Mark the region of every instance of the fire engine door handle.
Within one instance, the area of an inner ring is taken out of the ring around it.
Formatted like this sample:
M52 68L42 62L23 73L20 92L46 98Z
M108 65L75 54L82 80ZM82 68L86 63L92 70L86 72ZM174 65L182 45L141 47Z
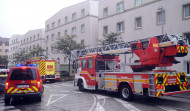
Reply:
M93 77L93 74L90 75Z

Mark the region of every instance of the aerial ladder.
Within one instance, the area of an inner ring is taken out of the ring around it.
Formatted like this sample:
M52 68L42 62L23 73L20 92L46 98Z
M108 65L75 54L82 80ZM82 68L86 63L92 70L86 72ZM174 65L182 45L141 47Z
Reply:
M127 64L133 69L134 72L140 72L143 70L150 70L155 68L156 67L161 67L172 66L174 62L174 64L176 64L180 62L175 59L175 57L182 57L187 55L188 53L188 49L187 40L177 35L163 34L165 35L161 35L153 37L146 38L128 42L124 42L113 44L108 45L100 47L87 49L77 50L75 50L71 52L72 58L74 60L79 57L86 56L84 55L91 54L97 54L101 55L112 54L135 54L140 58L139 60L135 60L134 63Z

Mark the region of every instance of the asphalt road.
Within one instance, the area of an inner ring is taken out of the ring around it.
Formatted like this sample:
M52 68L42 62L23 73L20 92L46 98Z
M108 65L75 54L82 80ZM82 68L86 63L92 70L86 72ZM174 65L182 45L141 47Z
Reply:
M132 102L124 101L119 97L117 93L107 92L102 91L100 92L89 91L81 92L78 89L78 87L73 87L73 85L71 81L67 82L59 82L51 84L49 83L44 84L45 90L43 94L42 101L43 102L38 102L33 99L12 100L10 105L5 106L3 99L4 94L0 94L0 111L54 111L117 111L170 111L190 111L190 98L185 98L168 96L160 98L145 98L141 96L136 96Z

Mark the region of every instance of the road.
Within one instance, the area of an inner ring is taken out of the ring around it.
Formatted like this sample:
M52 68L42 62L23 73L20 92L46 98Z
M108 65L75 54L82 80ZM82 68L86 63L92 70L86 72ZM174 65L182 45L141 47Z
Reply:
M19 100L12 100L10 105L5 106L3 99L4 94L0 94L0 111L54 111L117 111L169 111L190 111L190 98L186 98L174 97L170 96L159 98L146 98L139 96L135 96L134 101L128 102L129 101L124 101L116 94L118 93L104 92L105 91L98 92L90 91L80 92L77 87L73 87L72 81L67 81L69 82L59 82L51 84L49 83L44 84L45 90L43 94L42 101L43 102L38 102L34 100L25 99Z

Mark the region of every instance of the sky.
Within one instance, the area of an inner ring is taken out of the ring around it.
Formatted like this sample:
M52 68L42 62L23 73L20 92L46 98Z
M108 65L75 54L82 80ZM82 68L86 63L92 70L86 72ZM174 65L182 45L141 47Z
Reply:
M10 38L12 35L17 34L24 34L28 31L30 30L44 28L45 26L45 21L48 19L63 8L66 7L85 1L87 0L0 0L0 35L1 37Z

